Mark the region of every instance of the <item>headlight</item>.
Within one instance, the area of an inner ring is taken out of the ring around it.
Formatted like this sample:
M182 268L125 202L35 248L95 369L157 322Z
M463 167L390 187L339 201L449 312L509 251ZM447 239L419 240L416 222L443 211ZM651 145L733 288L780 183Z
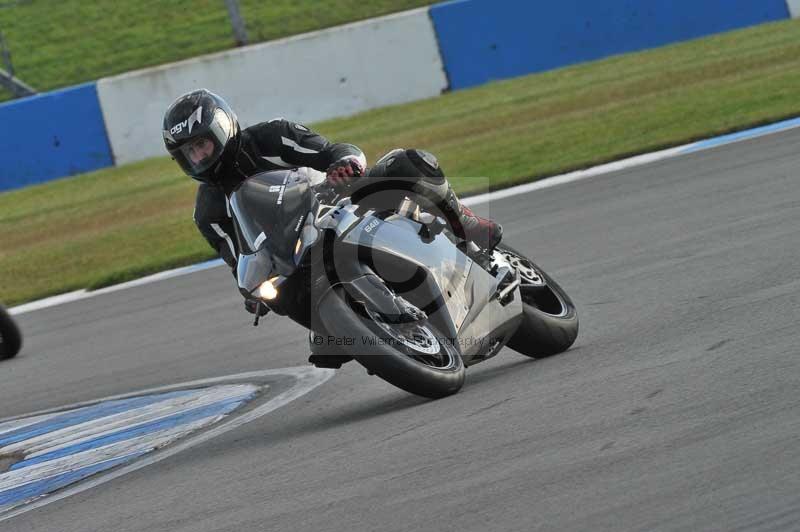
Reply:
M278 294L277 289L273 283L279 278L275 277L264 282L258 289L258 294L261 299L268 300L272 300L276 298Z

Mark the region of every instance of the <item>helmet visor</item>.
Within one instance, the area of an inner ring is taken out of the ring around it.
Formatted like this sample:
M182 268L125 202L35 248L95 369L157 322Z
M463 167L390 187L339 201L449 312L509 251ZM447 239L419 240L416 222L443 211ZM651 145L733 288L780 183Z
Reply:
M210 168L218 161L224 147L217 139L215 135L202 135L182 145L176 150L173 153L177 160L188 174L193 175L199 175L205 172Z

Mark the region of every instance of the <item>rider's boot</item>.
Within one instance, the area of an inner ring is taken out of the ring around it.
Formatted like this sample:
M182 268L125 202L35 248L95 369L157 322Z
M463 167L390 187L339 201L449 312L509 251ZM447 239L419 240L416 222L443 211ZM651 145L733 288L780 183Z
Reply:
M458 199L451 187L448 186L444 199L439 206L445 214L452 225L455 233L458 237L473 242L482 249L493 250L501 240L503 232L501 225L489 219L478 216Z

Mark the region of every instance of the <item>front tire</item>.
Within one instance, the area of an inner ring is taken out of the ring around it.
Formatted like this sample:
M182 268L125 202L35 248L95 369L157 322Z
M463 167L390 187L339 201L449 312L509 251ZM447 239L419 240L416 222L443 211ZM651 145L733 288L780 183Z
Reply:
M386 323L376 314L357 307L341 289L332 289L325 295L319 305L320 319L330 335L343 339L353 339L353 344L344 348L371 373L408 392L428 398L439 398L457 393L464 383L465 369L459 350L454 342L446 340L436 328L426 320L412 324L396 324Z
M522 283L520 287L524 318L518 329L506 345L512 349L524 355L534 358L543 358L566 351L574 342L578 335L579 323L576 307L564 290L545 272L521 253L508 245L502 243L497 246L498 251L505 254L520 270Z
M22 337L19 329L16 324L6 310L0 305L0 360L13 358L20 350L22 343Z

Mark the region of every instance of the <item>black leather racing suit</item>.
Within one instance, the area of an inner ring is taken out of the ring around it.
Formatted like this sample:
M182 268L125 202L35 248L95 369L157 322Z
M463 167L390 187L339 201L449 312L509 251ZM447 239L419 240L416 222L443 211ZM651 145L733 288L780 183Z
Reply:
M365 156L359 148L350 144L330 143L327 139L303 126L283 119L276 119L248 127L242 131L241 147L234 163L225 168L225 173L221 176L222 188L201 183L197 192L194 216L195 223L208 242L231 268L235 267L239 252L226 196L226 189L231 189L243 179L265 171L287 168L308 167L324 172L332 163L346 157L355 157L360 159L362 166L366 166Z
M285 168L309 167L324 173L332 163L351 156L360 160L362 168L366 166L366 158L360 149L350 144L332 143L304 126L281 119L277 119L249 127L242 131L242 144L234 163L228 166L220 176L221 187L201 184L197 193L194 221L205 238L231 268L235 268L239 251L226 195L244 179L261 172ZM377 207L395 206L399 195L412 194L426 211L441 213L449 222L455 234L461 238L482 239L486 248L500 241L502 230L498 224L476 216L458 201L436 159L432 154L416 149L395 149L383 156L351 190L354 200ZM325 183L325 174L319 173L319 182L312 182L312 187Z

